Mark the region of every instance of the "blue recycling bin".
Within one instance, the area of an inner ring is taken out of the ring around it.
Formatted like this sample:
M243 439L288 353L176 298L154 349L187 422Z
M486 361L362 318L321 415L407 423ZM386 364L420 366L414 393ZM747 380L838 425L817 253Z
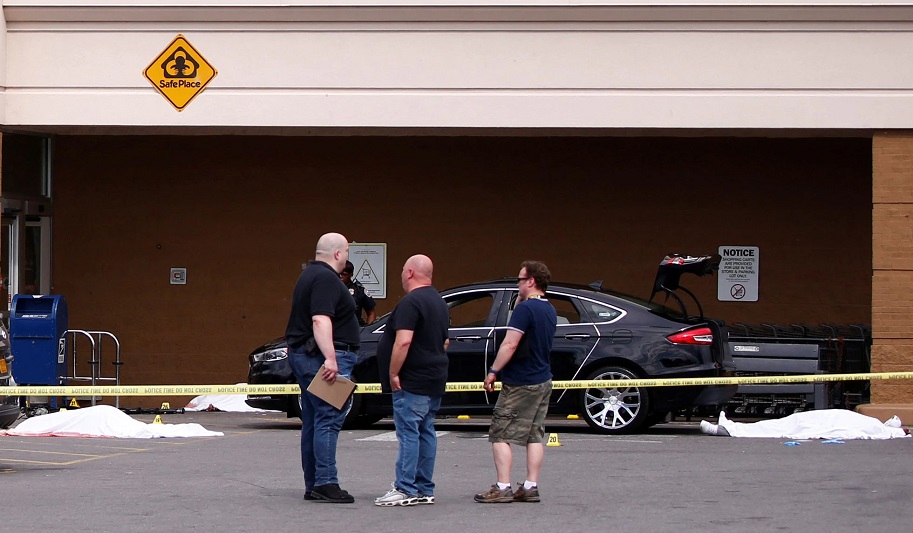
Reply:
M56 385L65 384L66 368L66 333L68 329L68 314L66 302L63 296L59 295L38 296L19 294L13 296L9 322L9 329L12 353L15 359L12 370L13 377L19 385Z

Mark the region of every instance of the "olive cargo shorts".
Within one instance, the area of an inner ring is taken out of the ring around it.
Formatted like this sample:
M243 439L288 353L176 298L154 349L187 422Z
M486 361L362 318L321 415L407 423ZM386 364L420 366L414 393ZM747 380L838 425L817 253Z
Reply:
M525 446L529 443L542 443L544 436L544 422L547 414L549 402L552 390L552 382L549 380L541 384L517 386L503 385L493 413L489 431L489 443L504 442L521 446Z

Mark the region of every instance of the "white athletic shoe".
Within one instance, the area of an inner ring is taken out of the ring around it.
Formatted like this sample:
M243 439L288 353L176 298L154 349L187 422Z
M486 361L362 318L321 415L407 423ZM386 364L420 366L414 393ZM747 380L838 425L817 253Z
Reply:
M394 487L383 496L374 499L375 506L410 506L418 504L418 497L409 495Z

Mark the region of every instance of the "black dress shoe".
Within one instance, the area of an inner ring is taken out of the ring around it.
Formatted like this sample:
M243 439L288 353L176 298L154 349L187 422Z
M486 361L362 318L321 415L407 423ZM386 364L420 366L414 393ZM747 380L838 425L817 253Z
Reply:
M338 484L325 484L327 485L315 486L311 491L311 498L330 503L354 503L354 497L349 494L348 492L340 488Z

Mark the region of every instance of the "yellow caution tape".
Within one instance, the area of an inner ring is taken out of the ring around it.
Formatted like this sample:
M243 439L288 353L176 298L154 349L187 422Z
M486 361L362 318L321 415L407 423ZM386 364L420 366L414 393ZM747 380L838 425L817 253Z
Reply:
M219 395L239 394L250 395L276 395L301 394L298 384L278 384L274 385L165 385L143 386L30 386L0 387L0 395L15 396L106 396ZM570 380L553 382L553 389L619 388L640 387L777 384L871 380L913 379L913 372L885 372L881 373L824 374L773 376L682 378L612 380ZM481 382L456 382L447 384L446 391L453 392L480 391L484 390ZM377 383L359 383L355 393L381 393L381 385ZM495 389L500 389L500 383L495 383Z

